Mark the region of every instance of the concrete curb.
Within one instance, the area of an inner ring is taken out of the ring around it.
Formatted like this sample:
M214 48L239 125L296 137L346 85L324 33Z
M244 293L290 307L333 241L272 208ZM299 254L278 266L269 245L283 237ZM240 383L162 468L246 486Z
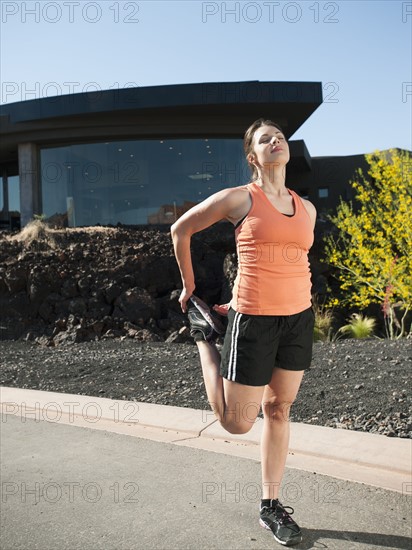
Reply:
M113 432L129 436L138 437L248 458L260 461L259 446L263 421L258 419L250 432L244 435L233 435L226 432L214 418L213 412L209 411L87 396L7 387L1 386L0 391L0 402L3 415L2 422L6 422L8 413L19 416L24 420L29 419L76 426ZM390 438L380 435L324 427L292 422L287 467L313 472L405 493L412 482L412 441L408 439Z

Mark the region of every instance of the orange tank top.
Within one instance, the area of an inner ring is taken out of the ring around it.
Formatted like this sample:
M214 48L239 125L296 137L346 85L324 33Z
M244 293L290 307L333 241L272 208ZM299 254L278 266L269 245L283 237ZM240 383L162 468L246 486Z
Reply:
M260 186L253 182L245 186L251 195L252 205L247 215L235 231L238 262L238 270L233 289L231 307L238 312L254 315L290 315L298 313L311 306L311 276L308 258L308 252L314 241L312 221L301 199L294 191L287 189L293 198L294 206L294 215L290 217L283 214L274 207Z

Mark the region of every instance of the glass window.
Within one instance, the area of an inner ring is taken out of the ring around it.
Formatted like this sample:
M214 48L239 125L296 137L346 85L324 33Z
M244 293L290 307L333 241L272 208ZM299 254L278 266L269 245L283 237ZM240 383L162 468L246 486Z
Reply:
M15 213L20 213L20 199L19 176L8 176L8 183L9 205L9 211Z
M8 212L20 213L20 197L19 180L19 176L8 176L7 180L6 191L8 194ZM5 206L4 201L4 179L0 177L0 210L3 210Z
M250 171L244 157L242 139L167 139L155 140L123 141L74 145L41 149L41 179L43 212L46 216L69 226L84 226L96 224L171 224L187 210L210 195L223 188L246 184L250 178Z
M10 176L6 179L4 178L0 178L0 226L14 230L20 228L20 199L19 176Z
M326 187L320 187L322 188L318 188L318 197L321 198L328 198L329 194L329 189Z

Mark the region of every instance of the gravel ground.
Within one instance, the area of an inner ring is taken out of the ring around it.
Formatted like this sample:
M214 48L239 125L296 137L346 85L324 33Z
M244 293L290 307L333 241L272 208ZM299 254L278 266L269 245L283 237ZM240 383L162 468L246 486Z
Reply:
M0 341L1 364L0 385L169 405L209 410L196 347L191 344L139 343L129 339L109 339L51 348L24 341ZM291 421L376 433L393 437L412 438L412 400L410 392L410 376L412 361L412 346L410 340L393 341L381 339L341 340L334 343L315 343L312 369L305 374L298 397L291 410Z

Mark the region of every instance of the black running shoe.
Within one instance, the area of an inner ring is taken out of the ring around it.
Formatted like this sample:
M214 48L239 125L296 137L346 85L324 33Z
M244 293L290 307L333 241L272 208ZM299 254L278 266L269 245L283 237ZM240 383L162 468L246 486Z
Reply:
M219 335L224 333L225 329L223 325L214 313L210 309L207 304L197 297L193 295L189 299L192 305L188 309L188 315L190 327L190 334L194 337L195 341L204 340L212 343Z
M284 507L282 505L278 500L272 500L270 506L261 507L259 524L267 530L271 530L276 541L285 546L291 546L300 543L302 540L302 534L299 527L290 515L294 513L294 509L288 506ZM285 510L287 508L291 511L289 513Z

